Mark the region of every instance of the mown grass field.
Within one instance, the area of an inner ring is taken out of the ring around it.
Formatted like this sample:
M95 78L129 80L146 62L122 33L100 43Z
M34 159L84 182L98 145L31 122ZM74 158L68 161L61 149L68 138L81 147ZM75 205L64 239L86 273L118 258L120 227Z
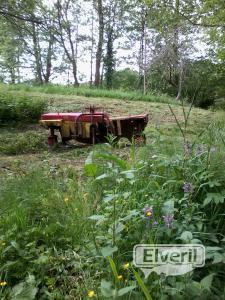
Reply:
M101 108L111 116L117 116L133 114L149 113L149 123L146 130L146 134L148 138L148 144L151 144L152 138L159 133L165 140L166 147L171 148L176 147L180 148L179 141L181 137L174 118L169 109L167 104L152 102L121 100L106 98L96 98L77 96L52 95L36 92L26 92L25 95L32 98L44 100L48 105L45 111L52 112L84 111L86 107L93 105ZM83 147L80 145L71 149L65 149L61 148L53 153L49 153L46 143L48 134L46 130L40 127L37 122L32 124L17 126L13 126L9 124L1 128L0 151L0 161L2 168L8 168L14 160L26 168L26 164L35 163L47 157L47 158L57 164L63 161L63 164L68 158L68 163L80 166L80 162L84 161L89 151L91 151L92 147ZM191 115L189 131L189 135L196 135L202 131L209 123L218 118L222 118L222 113L216 114L212 112L199 109L194 109ZM182 106L172 105L179 120L183 120ZM129 151L127 148L122 151ZM29 160L24 158L29 157Z
M139 147L128 145L123 141L115 148L109 145L86 146L72 143L71 147L59 147L50 151L46 143L48 132L36 123L2 124L0 131L0 298L17 300L34 299L176 299L224 299L225 293L224 279L225 273L225 224L224 220L225 180L225 113L209 111L193 108L186 129L182 134L167 103L108 98L47 93L29 89L21 91L11 88L7 92L15 97L20 94L36 101L43 101L47 103L46 111L79 111L90 105L100 107L113 116L125 115L148 112L150 121L146 129L147 146ZM132 249L137 243L154 244L192 243L203 244L206 248L206 266L182 276L167 277L153 273L145 280L142 271L132 265ZM188 107L170 103L179 125L184 129L184 111L188 112Z

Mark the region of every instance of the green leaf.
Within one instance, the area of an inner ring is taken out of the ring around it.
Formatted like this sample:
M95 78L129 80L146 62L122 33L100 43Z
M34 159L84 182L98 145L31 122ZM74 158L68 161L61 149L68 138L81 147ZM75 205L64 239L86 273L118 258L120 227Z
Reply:
M102 221L106 218L102 215L93 215L89 217L88 218L88 219L96 221Z
M47 263L49 259L48 256L44 255L40 255L40 256L37 260L33 261L37 264L46 264Z
M220 193L207 193L207 196L203 203L203 206L205 206L212 202L216 203L214 204L224 203L225 196Z
M124 295L128 293L132 290L136 288L136 286L129 286L118 290L118 295L119 297Z
M35 287L31 285L29 285L25 282L22 282L13 287L10 297L11 300L31 300L35 299L35 297L37 293L38 289Z
M200 284L202 288L210 291L210 289L212 285L213 278L215 274L216 273L213 273L205 277L201 280Z
M118 282L118 274L116 266L112 258L110 257L108 257L108 258L110 265L111 268L116 282Z
M126 175L124 176L128 179L134 179L135 177L134 171L135 172L134 170L127 170L129 171L125 171L121 172L122 175Z
M112 255L112 254L118 250L118 248L116 246L112 247L113 246L109 246L105 247L101 249L101 254L102 252L103 257L107 257Z
M94 163L89 163L91 164L86 164L84 167L84 169L86 176L93 177L95 177L97 174L98 168L96 164Z
M123 230L125 226L120 222L118 222L115 227L115 234L118 234L123 231Z
M181 234L180 239L183 240L185 242L190 242L192 240L193 236L191 232L189 231L185 231Z
M110 178L110 175L109 174L105 174L105 173L101 175L96 178L96 180L100 180L108 178Z
M101 292L103 296L109 298L107 297L112 297L114 293L114 290L112 288L112 284L109 282L103 279L101 282Z
M133 272L136 279L138 283L138 285L139 285L147 300L152 300L152 298L148 290L148 289L138 273L133 269Z

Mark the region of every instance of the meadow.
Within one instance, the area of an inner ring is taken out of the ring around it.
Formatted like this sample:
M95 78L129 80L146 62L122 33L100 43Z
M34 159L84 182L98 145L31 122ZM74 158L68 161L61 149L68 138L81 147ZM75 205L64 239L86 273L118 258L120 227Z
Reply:
M225 222L224 218L225 182L225 113L195 108L191 110L188 104L180 105L174 100L163 95L146 95L135 99L135 93L131 94L113 91L109 93L82 89L49 87L1 86L0 111L0 257L0 298L17 300L42 299L163 299L224 299L225 295L224 279L225 275ZM70 147L59 146L53 150L49 150L46 143L48 132L37 123L39 114L44 111L74 111L81 110L90 105L100 107L113 116L126 115L145 112L149 113L149 123L146 129L147 145L140 147L122 140L117 146L112 142L92 147L72 143ZM146 244L203 244L206 250L206 261L205 266L180 276L164 276L152 272L146 280L142 271L132 264L132 251L134 246L141 243Z

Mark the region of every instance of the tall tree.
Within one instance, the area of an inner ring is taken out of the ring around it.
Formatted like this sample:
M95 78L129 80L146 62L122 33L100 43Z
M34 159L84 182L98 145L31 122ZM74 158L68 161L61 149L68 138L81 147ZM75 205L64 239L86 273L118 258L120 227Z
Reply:
M78 51L78 28L80 9L79 4L75 5L71 0L67 0L63 1L57 0L56 6L57 12L56 34L61 45L64 50L68 60L72 67L72 72L74 80L74 86L79 86L78 77L77 61ZM72 19L70 18L76 16Z
M99 87L100 83L100 74L101 64L103 53L104 32L104 22L103 9L102 0L97 0L96 5L95 7L98 15L98 41L96 54L95 73L95 79L94 83L96 87Z
M126 9L126 4L124 0L113 0L109 1L106 1L105 6L105 25L106 47L106 54L104 60L105 74L106 86L108 89L112 88L113 76L115 65L115 47L114 47L116 39L123 34L124 24L125 21L123 17L125 13Z
M11 25L6 22L2 20L2 22L0 22L0 66L5 73L8 74L10 83L14 84L20 81L20 75L19 77L20 71L19 71L21 64L21 58L23 51L23 45L20 40L14 29Z

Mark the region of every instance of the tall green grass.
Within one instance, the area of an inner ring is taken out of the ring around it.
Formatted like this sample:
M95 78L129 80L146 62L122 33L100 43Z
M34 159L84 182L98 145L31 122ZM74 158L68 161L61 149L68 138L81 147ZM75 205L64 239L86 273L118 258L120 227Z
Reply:
M46 101L42 101L41 99L35 99L29 96L28 96L21 92L17 93L12 93L4 89L0 89L0 125L4 125L9 123L12 124L20 123L21 124L28 123L32 123L38 120L40 116L44 111L46 109L47 105Z
M177 102L172 98L165 94L153 93L154 92L144 95L140 91L135 92L131 91L127 92L119 90L108 90L100 88L98 90L97 88L81 87L66 86L49 84L50 85L36 86L30 86L22 84L18 84L16 85L12 85L4 86L4 88L10 91L38 92L41 93L51 94L72 95L82 96L86 97L109 98L134 101L141 101L152 102L169 103L173 104Z

